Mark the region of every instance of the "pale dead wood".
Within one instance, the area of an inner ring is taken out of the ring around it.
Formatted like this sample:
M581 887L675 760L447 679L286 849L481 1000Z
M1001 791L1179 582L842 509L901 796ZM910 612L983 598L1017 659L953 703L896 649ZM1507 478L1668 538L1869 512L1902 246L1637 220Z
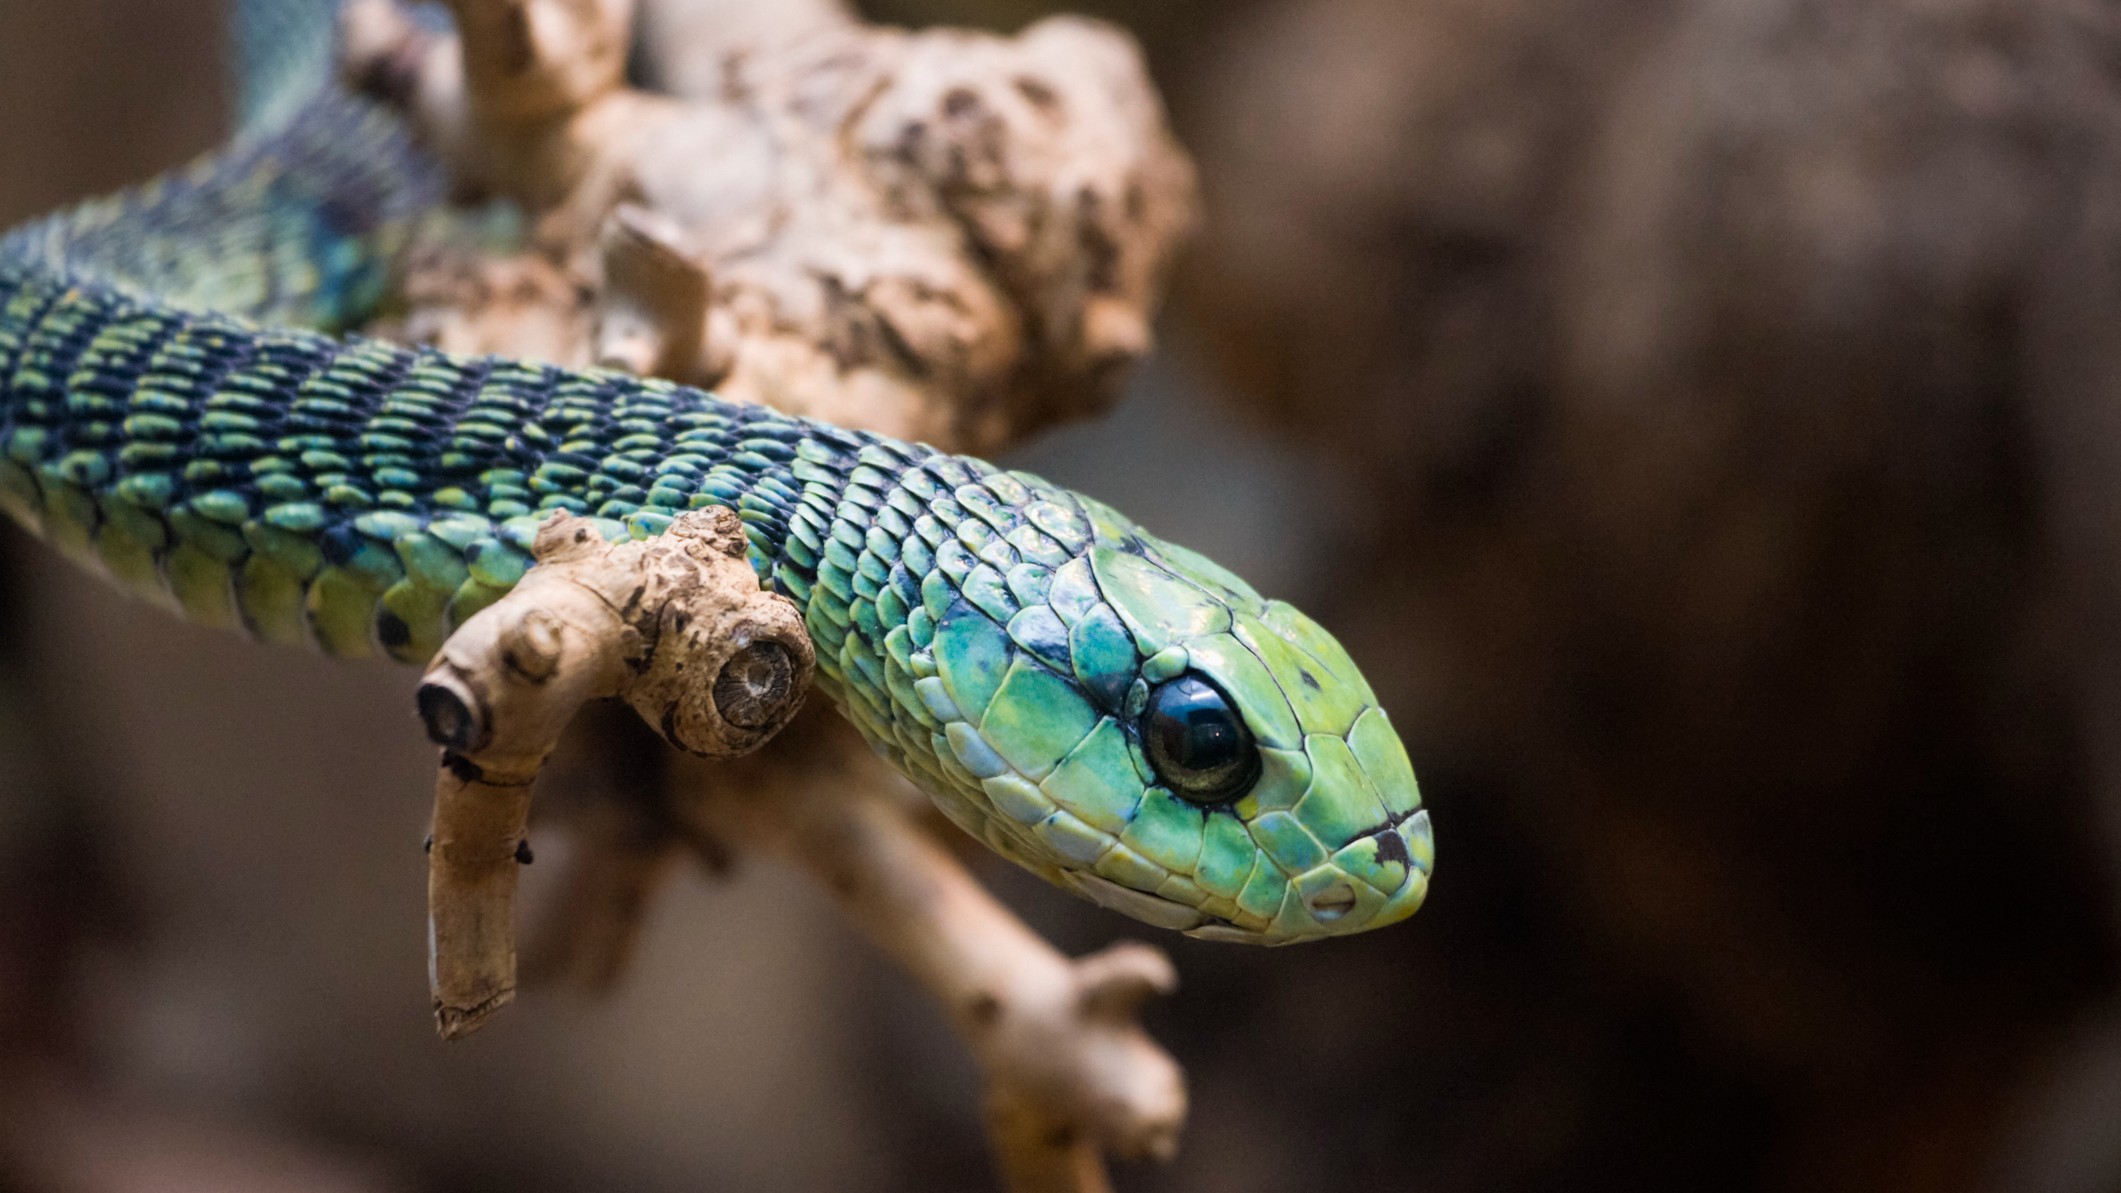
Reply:
M685 93L644 93L622 81L630 6L611 0L453 0L463 38L425 33L384 0L354 0L347 17L351 78L406 107L466 193L509 197L530 217L531 235L517 256L469 263L443 245L415 272L410 320L445 347L593 364L614 297L605 287L609 222L629 205L663 220L657 242L692 261L708 289L704 329L691 302L657 312L674 377L711 380L724 395L956 449L989 453L1051 423L1104 409L1129 365L1147 353L1164 274L1194 217L1194 179L1131 40L1108 26L1073 18L1041 21L1013 38L944 30L913 33L858 24L832 5L762 6L694 1L656 9L678 43L651 56ZM543 269L572 284L543 287L539 316L527 320L521 280ZM421 276L490 273L492 284L423 287ZM698 343L702 360L678 360L685 343Z
M679 231L646 208L622 204L604 225L601 243L603 288L595 339L596 363L642 375L710 385L728 370L730 345L721 341L711 345L706 341L711 285L704 265L684 251Z
M448 641L422 681L419 705L431 736L443 747L430 848L431 973L438 1025L448 1039L470 1033L513 997L516 981L514 909L518 866L525 858L531 786L574 715L589 700L618 696L670 743L699 756L728 757L753 750L782 728L802 704L815 656L792 603L758 588L734 513L718 508L686 514L664 536L643 542L606 543L587 520L558 514L537 535L535 565L513 592L466 622Z
M726 764L680 766L673 776L672 812L704 835L776 854L814 876L847 916L939 999L987 1074L989 1133L1012 1190L1105 1190L1104 1156L1168 1158L1175 1152L1187 1105L1183 1075L1175 1061L1142 1031L1135 1014L1147 998L1174 990L1177 976L1163 951L1131 940L1071 961L995 900L922 822L917 795L879 776L865 746L838 720L813 717L799 721L775 750Z
M530 218L526 244L499 257L438 244L414 271L403 330L454 348L621 368L716 387L723 395L959 450L991 451L1053 421L1102 408L1125 366L1146 353L1164 271L1193 213L1192 177L1131 42L1111 28L1080 20L1043 21L1016 38L869 28L829 0L782 6L672 0L650 9L650 67L672 93L637 92L622 81L633 6L620 0L450 0L462 37L425 34L383 0L356 0L348 12L350 77L405 107L467 196L504 195ZM1177 980L1162 951L1130 942L1075 961L1064 957L986 894L938 836L910 787L881 769L844 722L817 715L773 750L740 762L679 768L665 789L578 816L575 862L538 946L553 972L603 987L626 958L643 905L680 848L717 863L724 849L775 854L815 875L848 915L946 1005L988 1075L988 1128L1009 1187L1024 1191L1107 1190L1106 1155L1169 1157L1187 1111L1182 1071L1138 1026L1136 1008ZM632 693L682 704L685 685L630 681L642 631L621 609L664 625L689 593L640 583L649 554L579 539L564 521L517 592L457 632L428 678L481 734L446 740L432 870L438 1015L448 1036L471 1030L514 990L514 883L532 779L584 698L621 691L665 736L708 756Z
M691 99L712 100L724 91L732 60L741 62L763 49L770 50L816 34L830 34L854 26L856 17L842 0L776 0L772 3L752 3L745 0L651 0L641 8L640 54L650 84L662 92Z

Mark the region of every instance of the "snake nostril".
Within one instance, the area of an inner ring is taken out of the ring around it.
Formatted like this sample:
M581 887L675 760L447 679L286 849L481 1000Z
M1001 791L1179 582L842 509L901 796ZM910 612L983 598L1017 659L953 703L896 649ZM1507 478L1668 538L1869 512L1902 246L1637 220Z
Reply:
M1314 895L1307 902L1312 915L1321 923L1332 923L1344 917L1355 908L1357 900L1356 895L1351 885L1344 881L1339 881Z

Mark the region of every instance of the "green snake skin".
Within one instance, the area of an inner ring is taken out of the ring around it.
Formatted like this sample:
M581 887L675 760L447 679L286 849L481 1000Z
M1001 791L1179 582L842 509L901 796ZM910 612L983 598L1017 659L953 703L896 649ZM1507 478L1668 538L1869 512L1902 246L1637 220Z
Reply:
M740 512L761 583L796 602L817 647L819 686L893 767L924 789L960 827L1031 870L1138 919L1210 939L1281 943L1356 932L1404 919L1423 902L1434 857L1430 826L1404 746L1340 644L1303 614L1090 499L1022 473L633 376L462 356L316 332L356 321L387 290L392 251L439 193L433 174L386 115L329 95L257 126L216 157L135 191L46 219L0 239L0 508L68 552L190 620L341 655L425 662L455 626L508 592L528 568L535 529L555 510L590 516L609 538L655 536L684 510L720 503Z

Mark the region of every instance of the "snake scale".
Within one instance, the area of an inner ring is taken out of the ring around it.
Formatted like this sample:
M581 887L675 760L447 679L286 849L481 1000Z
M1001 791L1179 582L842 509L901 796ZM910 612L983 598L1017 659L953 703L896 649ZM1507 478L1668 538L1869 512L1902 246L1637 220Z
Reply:
M391 115L332 89L286 98L328 50L328 19L300 0L243 0L249 121L227 147L196 165L19 228L0 240L0 508L74 557L191 620L344 656L426 661L456 625L508 592L530 565L534 532L556 510L587 516L611 539L658 535L682 511L719 503L739 512L761 583L796 603L817 649L819 686L888 763L923 789L954 822L1005 856L1114 910L1199 937L1273 944L1351 933L1404 919L1423 902L1434 858L1430 826L1406 751L1371 689L1336 639L1298 611L1083 495L967 457L797 418L654 379L447 353L340 335L385 297L397 249L443 193L438 176Z

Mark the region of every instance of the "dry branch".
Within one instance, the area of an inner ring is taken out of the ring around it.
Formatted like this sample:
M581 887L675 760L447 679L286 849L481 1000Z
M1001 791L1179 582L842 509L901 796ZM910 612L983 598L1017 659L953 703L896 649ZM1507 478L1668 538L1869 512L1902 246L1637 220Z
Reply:
M712 100L724 92L732 61L740 62L763 51L769 53L811 36L828 36L855 26L855 18L843 0L780 0L767 4L728 0L653 0L642 7L641 59L650 85L662 92L693 100Z
M529 217L526 242L506 256L435 244L410 278L404 332L459 350L608 365L716 387L722 395L958 450L994 451L1051 422L1103 408L1126 365L1144 355L1165 269L1193 215L1192 175L1129 39L1092 21L1046 20L1015 38L865 27L832 0L768 6L730 0L668 0L651 10L651 69L671 91L647 94L622 81L633 6L623 0L449 0L462 36L428 34L384 0L354 0L347 13L349 78L407 109L466 197L503 196ZM943 1001L989 1075L988 1127L1009 1186L1035 1193L1108 1190L1104 1156L1170 1156L1187 1109L1182 1072L1136 1023L1138 1005L1176 983L1161 951L1129 943L1071 962L992 900L942 842L906 784L882 770L843 722L816 715L777 749L736 764L681 768L666 788L586 812L559 911L538 945L553 971L602 987L623 963L643 904L681 847L715 863L724 847L775 853L814 875L857 923ZM668 738L698 755L730 757L779 727L706 745L671 708L704 716L737 632L694 607L706 592L764 600L735 553L602 544L561 520L540 537L539 562L513 595L460 629L430 673L422 704L445 747L431 869L437 1009L445 1036L470 1031L514 990L514 875L534 778L585 698L620 693ZM712 566L727 574L724 587L645 578ZM673 637L689 665L660 665Z
M844 725L814 717L798 722L781 748L732 763L680 767L673 776L672 808L702 835L772 852L813 875L851 920L895 958L942 1003L987 1073L989 1134L1011 1188L1025 1192L1108 1189L1102 1156L1169 1158L1176 1148L1187 1105L1183 1076L1173 1059L1141 1030L1134 1013L1147 998L1175 989L1176 974L1162 950L1128 941L1074 961L1060 954L993 898L923 824L903 785L880 781L870 754Z
M730 757L756 749L787 723L800 706L815 661L793 604L759 589L734 513L718 507L685 515L663 537L609 545L585 519L559 514L540 531L535 546L537 564L511 594L472 618L451 637L424 677L418 701L430 734L443 748L430 849L432 979L438 1025L448 1039L472 1032L515 993L515 868L525 857L531 786L574 715L588 700L619 696L669 743L700 756Z
M348 11L349 77L406 108L467 195L501 195L521 206L533 230L519 254L496 260L439 244L415 273L408 329L455 350L504 352L575 365L595 362L612 303L640 308L608 287L607 228L623 207L653 213L661 246L689 259L708 290L703 327L688 301L657 308L671 377L712 380L724 395L956 449L989 453L1054 422L1103 410L1128 366L1147 352L1165 271L1193 218L1193 178L1131 40L1109 26L1070 17L1039 22L1012 39L955 31L906 32L857 24L834 4L801 4L767 18L753 5L696 0L659 7L674 42L650 56L685 94L649 94L622 83L630 6L606 0L453 0L463 37L428 34L384 0L355 0ZM701 360L681 360L682 341L700 344Z

